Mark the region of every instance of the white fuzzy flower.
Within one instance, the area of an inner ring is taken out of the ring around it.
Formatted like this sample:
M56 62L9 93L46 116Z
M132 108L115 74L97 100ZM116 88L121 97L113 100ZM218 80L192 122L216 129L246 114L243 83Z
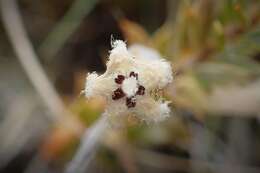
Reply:
M134 45L127 50L126 45L123 41L117 40L112 43L113 48L110 53L109 60L107 63L107 69L105 73L99 76L95 73L88 74L86 83L85 94L87 98L98 96L98 95L104 97L108 100L108 105L104 115L111 116L120 116L128 114L133 114L137 117L148 122L155 122L160 121L169 116L170 112L168 105L169 102L164 102L160 100L156 101L150 94L154 90L163 88L172 81L172 71L170 63L160 57L159 53L152 49L139 45Z

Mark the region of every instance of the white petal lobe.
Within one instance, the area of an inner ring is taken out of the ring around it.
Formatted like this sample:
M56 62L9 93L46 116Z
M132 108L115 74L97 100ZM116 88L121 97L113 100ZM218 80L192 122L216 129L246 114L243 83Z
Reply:
M104 75L98 76L96 72L92 72L94 73L89 73L86 79L85 94L86 97L89 98L96 96L100 96L111 97L109 96L113 93L112 92L116 87L116 85L114 83L113 78L112 76L106 77Z
M159 122L170 116L170 110L169 105L168 107L169 102L156 101L151 98L146 96L147 97L140 98L135 109L133 110L135 114L136 114L143 120L149 123L152 122Z

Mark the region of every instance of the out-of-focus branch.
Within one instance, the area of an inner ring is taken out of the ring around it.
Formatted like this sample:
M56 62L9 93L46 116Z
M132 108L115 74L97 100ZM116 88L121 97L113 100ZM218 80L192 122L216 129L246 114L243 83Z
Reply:
M43 42L41 46L39 48L39 52L43 55L46 60L50 60L60 49L75 30L80 24L83 19L94 7L98 1L99 0L75 0L68 11L60 21L54 28L52 31Z
M70 116L66 116L66 118L62 115L67 115L71 114L65 109L65 107L62 102L57 93L48 79L41 65L38 61L37 55L35 53L25 30L19 10L15 0L1 0L0 3L1 13L3 25L5 28L6 32L13 47L16 55L18 59L25 71L32 84L36 90L51 113L50 118L55 121L63 121L68 125L73 128L77 131L81 130L75 123L74 119Z
M62 102L57 94L55 90L49 81L40 64L37 60L37 57L34 51L26 33L22 21L21 16L15 0L1 0L1 8L3 23L12 45L17 56L27 74L33 85L43 100L46 105L50 110L52 114L51 118L57 121L61 121L64 125L64 121L78 132L82 130L79 126L75 125L73 120L71 116L63 117L62 115L66 115L70 114L66 110ZM78 151L66 170L67 173L75 172L80 173L87 169L89 163L95 152L96 147L98 142L102 135L105 131L107 126L107 122L105 116L101 117L96 124L86 131L82 138L82 142Z
M106 116L103 115L91 128L86 131L82 137L80 145L73 159L72 160L68 165L65 171L65 173L81 173L86 172L91 160L93 157L98 146L99 141L101 138L105 133L108 127L108 122Z

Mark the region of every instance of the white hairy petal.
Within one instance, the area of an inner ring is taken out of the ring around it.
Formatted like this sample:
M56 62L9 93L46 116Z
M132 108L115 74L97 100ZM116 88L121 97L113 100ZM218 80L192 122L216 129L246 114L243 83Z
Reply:
M88 74L86 80L85 92L85 96L88 98L90 98L94 96L100 96L111 97L112 92L116 87L115 82L114 84L114 79L111 75L111 77L105 77L104 75L98 76L96 72L94 72Z
M125 42L124 42L120 40L116 40L113 44L113 48L110 52L109 60L107 63L107 69L106 73L110 74L115 73L120 73L124 75L126 75L128 71L132 70L135 65L134 64L134 60L131 54L127 50Z
M104 113L105 116L111 117L115 117L122 116L128 113L129 113L129 111L126 105L125 104L125 100L123 99L122 99L115 101L110 101L112 102L108 103L108 105Z
M161 58L160 54L155 50L151 48L149 48L140 44L134 44L129 47L129 52L136 57L147 60L160 60Z
M132 109L133 112L141 119L149 123L150 122L159 122L170 116L170 110L169 105L168 107L169 102L155 101L153 98L146 96L142 97L139 97L138 99L138 103L137 103L135 108Z
M157 88L161 89L161 88L165 87L168 83L172 82L172 71L170 63L166 61L161 59L157 60L145 60L141 59L137 64L140 75L140 81L141 85L146 86L144 87L148 90L151 90Z
M161 88L165 87L168 83L172 82L172 71L171 64L162 58L159 53L155 50L154 49L143 46L143 45L136 44L131 46L130 45L129 52L132 53L135 58L135 59L137 66L138 71L139 69L140 75L140 83L145 86L147 90L150 90L156 88Z

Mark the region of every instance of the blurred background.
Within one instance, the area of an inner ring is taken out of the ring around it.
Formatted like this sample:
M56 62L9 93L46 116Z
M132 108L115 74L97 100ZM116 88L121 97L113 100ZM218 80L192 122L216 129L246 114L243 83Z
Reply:
M62 172L77 150L82 133L94 124L104 110L105 102L98 98L87 101L81 93L84 88L87 72L97 71L99 74L104 72L110 46L111 38L126 40L128 45L139 44L150 47L160 52L173 66L174 82L165 89L164 96L171 101L172 115L166 122L150 125L140 123L133 119L124 120L122 128L110 129L102 140L97 152L86 172L97 173L187 173L191 172L206 173L227 173L231 172L252 173L260 172L260 29L260 0L90 0L0 0L1 13L0 36L0 173L57 173Z

